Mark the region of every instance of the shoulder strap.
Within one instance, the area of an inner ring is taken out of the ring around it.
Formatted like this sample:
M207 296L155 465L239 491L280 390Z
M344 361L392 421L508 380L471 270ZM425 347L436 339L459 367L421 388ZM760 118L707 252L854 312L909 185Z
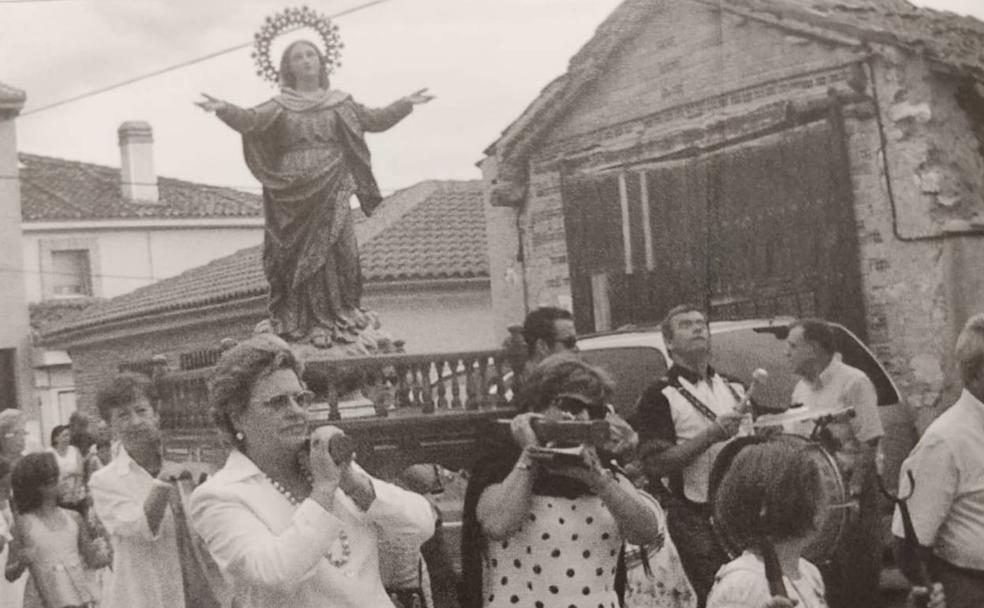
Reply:
M736 404L740 404L742 400L741 396L734 387L731 380L726 377L718 375L729 390L731 394L735 400Z
M700 414L713 422L717 420L717 414L705 404L694 394L680 383L678 378L673 378L668 384L677 390Z

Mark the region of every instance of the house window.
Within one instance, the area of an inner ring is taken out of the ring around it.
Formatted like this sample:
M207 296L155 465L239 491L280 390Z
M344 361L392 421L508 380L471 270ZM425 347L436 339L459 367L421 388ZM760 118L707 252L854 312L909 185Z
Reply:
M56 297L93 296L89 255L89 250L80 249L78 250L57 250L51 252L51 292Z
M93 237L75 237L63 238L42 238L38 241L40 261L41 281L41 294L43 299L61 299L93 296L97 297L102 295L102 288L100 276L101 271L98 241Z

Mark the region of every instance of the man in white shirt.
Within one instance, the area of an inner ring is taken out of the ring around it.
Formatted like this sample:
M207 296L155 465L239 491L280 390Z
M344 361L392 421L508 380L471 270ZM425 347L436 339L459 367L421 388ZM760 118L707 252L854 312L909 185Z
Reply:
M787 340L788 355L792 369L801 378L793 389L792 406L815 411L853 410L853 416L845 422L833 422L827 426L828 435L821 440L834 453L842 467L851 497L858 500L859 509L845 533L845 541L824 571L830 608L866 607L878 605L878 585L882 562L882 543L875 459L879 442L884 433L879 413L876 388L865 373L844 363L836 349L836 335L829 323L816 319L804 319L792 324Z
M899 485L901 497L913 491L907 502L919 547L915 552L899 550L903 571L914 584L924 585L919 572L917 558L928 562L933 579L942 583L947 608L979 608L984 606L984 314L978 314L967 322L956 342L956 354L964 389L957 402L931 424L902 466ZM893 532L900 544L903 536L901 514L897 508L893 522ZM913 489L909 482L910 471L915 483Z
M171 503L179 500L175 486L162 480L176 471L164 471L159 417L149 397L150 383L146 377L136 374L121 374L104 386L97 396L97 405L103 419L107 421L120 444L118 453L109 464L94 473L89 483L95 511L111 537L114 551L113 572L103 604L107 608L184 608L185 600L174 513Z

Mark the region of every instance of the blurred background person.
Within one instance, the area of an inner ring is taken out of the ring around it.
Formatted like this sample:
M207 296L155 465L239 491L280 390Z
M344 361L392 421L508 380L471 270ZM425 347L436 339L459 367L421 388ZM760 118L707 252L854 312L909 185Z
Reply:
M178 466L164 461L159 417L150 380L141 374L123 373L107 380L96 394L96 404L101 417L106 420L120 443L117 455L104 467L94 473L89 482L95 512L110 536L113 553L112 575L103 598L106 608L183 608L185 604L182 570L178 552L179 498L176 487L167 480L177 476Z
M60 425L53 428L51 435L51 446L49 450L53 453L58 466L59 476L58 490L59 494L59 505L64 508L72 509L85 517L87 510L86 500L87 496L84 475L84 463L82 454L77 446L71 444L71 437L69 425Z
M108 553L93 542L79 513L58 506L59 488L59 470L53 454L45 452L25 455L15 466L12 478L13 497L16 509L14 538L5 572L7 580L17 580L25 568L29 569L45 608L73 608L91 606L95 599L84 571L83 559L95 568L108 564Z

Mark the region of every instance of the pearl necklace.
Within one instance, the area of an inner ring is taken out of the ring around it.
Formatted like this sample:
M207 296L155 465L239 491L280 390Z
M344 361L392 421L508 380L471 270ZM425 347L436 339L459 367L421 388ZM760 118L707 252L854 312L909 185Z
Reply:
M345 565L349 560L351 556L351 546L349 542L349 538L345 530L341 530L337 538L341 548L341 554L338 558L334 554L334 544L327 554L327 558L330 564L335 567L340 567ZM284 486L268 475L266 476L276 490L280 493L294 506L298 506L301 501L296 497Z

